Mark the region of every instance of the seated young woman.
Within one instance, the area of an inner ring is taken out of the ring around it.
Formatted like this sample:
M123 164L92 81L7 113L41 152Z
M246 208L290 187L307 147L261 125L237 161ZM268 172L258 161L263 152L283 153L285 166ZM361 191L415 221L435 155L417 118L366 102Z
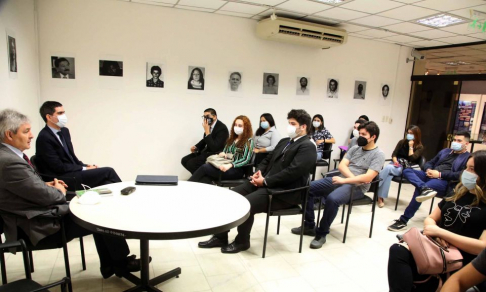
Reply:
M383 168L378 177L383 180L379 181L378 198L378 207L382 208L384 205L384 198L387 198L393 176L401 176L404 167L399 163L398 159L403 159L408 162L409 165L417 164L423 152L424 148L421 141L421 131L419 127L414 125L412 125L407 128L406 138L399 141L396 146L392 154L392 162Z
M229 180L242 178L244 174L242 167L250 163L254 147L253 134L251 123L249 119L245 116L241 115L235 118L230 135L222 152L218 154L221 157L229 158L227 154L233 154L233 162L220 166L219 169L208 163L203 165L197 169L188 181L210 184L219 178L220 173L222 172L222 179Z
M259 164L268 154L273 151L275 147L281 139L279 132L277 131L273 117L270 113L263 113L260 118L260 125L255 134L255 147L253 151L255 154L255 166Z
M317 161L321 160L323 156L324 147L325 143L330 143L334 144L335 140L329 131L325 128L323 116L317 113L313 118L311 130L311 134L310 132L312 138L316 144L317 148Z
M447 246L452 245L459 249L463 257L463 266L469 264L486 246L486 151L482 150L473 153L467 162L467 168L462 172L461 181L456 187L454 195L443 200L425 220L423 234L434 238L443 245ZM417 271L417 267L412 254L406 246L399 244L393 244L390 248L388 267L388 279L390 292L429 291L436 291L439 281L436 277L432 277L428 280L429 275L420 275ZM441 275L444 282L446 275Z

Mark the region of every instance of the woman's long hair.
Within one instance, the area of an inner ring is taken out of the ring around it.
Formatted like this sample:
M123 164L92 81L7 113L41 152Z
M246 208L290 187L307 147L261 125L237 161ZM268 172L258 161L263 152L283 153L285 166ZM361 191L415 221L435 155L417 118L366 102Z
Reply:
M415 149L419 146L422 145L421 138L421 131L419 127L415 125L410 125L407 129L407 134L409 130L412 131L412 132L414 136L414 144L413 148Z
M474 171L478 177L475 188L475 194L476 198L471 205L476 206L481 202L486 203L486 150L481 150L473 153L471 155L468 159L473 159L474 163ZM456 186L454 195L445 199L447 201L456 201L468 193L469 191L460 181Z
M260 119L260 121L263 116L265 119L269 124L269 128L270 128L276 125L275 124L273 117L270 113L265 113L261 115ZM256 136L262 136L264 132L265 134L266 129L264 129L261 127L261 123L259 121L259 127L256 132L255 135Z
M230 130L230 135L227 141L226 142L226 146L230 147L237 138L238 142L236 143L236 147L239 148L243 149L245 145L245 143L248 143L248 139L252 137L253 133L251 123L247 116L241 115L236 117L232 124L232 126ZM242 120L243 122L243 133L238 136L234 131L235 124L238 119Z
M318 114L317 114L312 118L311 125L311 129L310 133L311 135L315 133L316 132L315 128L312 123L313 123L313 122L316 117L320 119L321 123L322 124L318 127L318 131L320 131L324 129L324 119L322 115Z
M191 72L188 82L188 88L192 87L191 82L192 80L193 82L193 75L196 70L199 72L200 76L199 83L200 81L202 89L204 89L204 83L205 85L204 78L204 77L201 69L196 67Z

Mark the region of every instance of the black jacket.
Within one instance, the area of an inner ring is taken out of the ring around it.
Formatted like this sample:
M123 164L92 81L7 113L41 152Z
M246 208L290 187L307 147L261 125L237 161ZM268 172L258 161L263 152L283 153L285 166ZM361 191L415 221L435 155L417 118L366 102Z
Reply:
M203 153L207 155L217 154L223 151L225 144L229 136L228 130L225 124L218 120L217 120L213 130L209 135L204 134L203 138L200 142L195 145L200 153Z

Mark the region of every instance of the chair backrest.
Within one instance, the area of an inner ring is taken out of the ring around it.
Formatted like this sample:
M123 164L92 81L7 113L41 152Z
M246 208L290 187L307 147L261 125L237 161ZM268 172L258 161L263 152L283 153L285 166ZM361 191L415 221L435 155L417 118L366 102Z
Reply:
M421 169L423 169L424 166L426 162L426 158L423 156L421 156L418 161L418 164Z
M325 143L324 145L324 149L322 150L324 150L323 154L322 159L327 160L331 158L332 149L333 143Z
M304 203L306 198L309 191L309 188L308 188L301 190L301 202ZM310 185L312 174L310 174L307 179L307 181L305 185L306 186L310 186Z
M373 192L373 193L377 191L378 189L379 184L378 183L374 183L370 185L370 190L369 188L368 192ZM379 180L379 175L376 175L372 181L373 182L375 182Z
M36 155L34 155L30 158L31 164L32 164L35 171L39 173L36 163Z
M247 177L252 176L254 172L255 163L256 153L254 152L253 151L250 162L246 167L245 165L245 172L244 176Z

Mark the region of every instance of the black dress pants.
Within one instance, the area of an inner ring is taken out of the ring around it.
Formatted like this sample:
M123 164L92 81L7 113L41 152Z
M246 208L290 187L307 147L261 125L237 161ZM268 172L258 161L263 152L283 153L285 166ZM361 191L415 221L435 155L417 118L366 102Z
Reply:
M191 153L181 159L181 163L185 169L186 169L192 174L194 174L198 168L205 164L206 160L208 156L205 153L201 154Z
M73 221L68 214L64 219L66 238L67 242L79 237L93 234L94 239L100 261L100 267L113 267L124 263L130 252L128 245L125 239L118 237L116 237L94 233L80 226ZM39 241L35 247L41 249L44 247L51 247L56 245L62 248L62 237L61 230L55 233L46 237Z
M222 172L211 164L204 164L195 171L188 181L197 182L208 184L210 184L214 181L218 181L221 172L221 178L225 180L230 180L239 179L243 178L244 172L242 168L231 168L225 172Z
M84 188L80 185L82 184L86 185L92 188L100 186L107 184L121 182L121 180L114 169L110 167L102 167L100 168L92 169L70 173L63 174L62 177L75 177L77 182L76 189L81 190ZM68 185L68 190L73 191L75 190L73 180L61 178L58 178L64 180Z
M232 190L244 196L247 198L251 206L249 218L237 228L238 234L235 239L235 244L250 244L250 235L253 223L254 223L254 214L267 212L269 201L267 188L261 187L256 187L249 182L246 182L232 189ZM276 196L272 198L272 206L271 210L276 210L289 208L295 205L281 200ZM219 239L227 241L229 231L214 235Z

